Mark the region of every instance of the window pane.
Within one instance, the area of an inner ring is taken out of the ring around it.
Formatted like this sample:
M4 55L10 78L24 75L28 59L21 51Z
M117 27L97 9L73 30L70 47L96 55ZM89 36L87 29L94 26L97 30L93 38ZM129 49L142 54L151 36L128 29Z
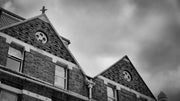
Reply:
M6 91L2 90L0 94L0 101L17 101L17 95Z
M65 76L65 69L62 67L56 65L56 68L55 75L59 76L64 78Z
M22 52L21 51L16 49L12 47L9 47L9 49L8 54L12 56L14 56L18 58L22 59L23 55L22 57Z
M108 97L114 98L115 96L113 89L114 88L108 87L107 86L107 91Z
M19 71L20 63L21 62L10 58L7 58L7 63L6 67L12 70Z
M55 76L55 85L59 87L65 88L65 79L58 76Z

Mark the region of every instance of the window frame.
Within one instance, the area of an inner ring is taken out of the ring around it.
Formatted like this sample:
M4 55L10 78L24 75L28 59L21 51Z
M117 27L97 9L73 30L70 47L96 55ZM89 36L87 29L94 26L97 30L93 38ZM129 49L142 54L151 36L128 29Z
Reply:
M110 99L114 101L117 101L117 95L116 86L113 85L108 83L107 88L107 101ZM113 97L109 96L108 93L108 88L111 88L113 92Z
M55 67L54 81L54 86L59 87L57 88L67 89L67 82L68 84L67 77L68 73L67 66L68 65L56 64ZM56 76L56 71L59 71L55 68L59 68L58 67L62 68L64 71L64 77L57 75ZM56 83L56 77L64 80L64 87L60 86Z
M18 72L22 72L22 69L24 57L24 51L25 53L24 48L24 47L15 43L12 43L9 45L7 59L6 64L6 68L7 68L14 71ZM8 58L17 62L20 63L19 68L18 66L18 70L14 70L10 68L7 66L8 62ZM10 47L11 48L12 48L16 50L20 51L22 56L21 57L17 57L13 55L9 54Z
M0 98L1 96L2 91L6 93L6 94L10 94L16 96L16 97L15 101L19 101L19 95L16 93L3 89L0 88Z

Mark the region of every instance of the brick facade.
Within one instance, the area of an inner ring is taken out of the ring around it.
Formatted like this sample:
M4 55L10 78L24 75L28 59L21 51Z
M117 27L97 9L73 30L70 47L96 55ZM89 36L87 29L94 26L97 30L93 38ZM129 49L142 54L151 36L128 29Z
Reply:
M54 101L86 101L73 96L66 93L61 92L57 90L50 88L40 84L34 83L30 81L20 78L14 76L0 71L0 79L1 83L5 84L18 89L22 90L26 90L34 93L43 96L50 98ZM38 99L27 95L22 94L20 98L22 98L18 101L42 101ZM10 70L2 67L0 65L0 69L4 69L2 70L13 72L13 71ZM21 75L23 77L29 78L24 75L14 72L14 73L20 76Z
M23 73L27 74L28 75L42 80L48 82L52 84L54 83L54 77L55 69L55 65L52 61L52 59L44 55L39 53L32 50L30 51L32 52L25 52L25 57L23 69Z
M52 62L52 58L49 57L38 52L31 50L29 51L31 52L24 51L24 59L23 64L22 73L31 77L33 77L52 84L53 85L54 85L55 65L57 64ZM40 95L48 97L53 99L53 101L77 101L84 101L77 98L61 92L61 93L40 85L35 84L28 81L25 81L19 78L17 78L13 76L11 76L5 73L1 73L0 71L0 81L4 84L20 89L24 89L35 93ZM67 89L80 95L88 97L88 90L87 86L85 82L86 77L79 68L73 68L72 70L68 70L68 87ZM5 64L3 65L5 66L9 44L7 43L5 38L1 37L1 42L0 44L3 49L1 53L3 53L1 56L3 60L0 61ZM29 96L23 95L22 97L22 101L28 101L30 98L30 101L40 101L40 100L33 98ZM11 72L16 73L15 71L10 70L6 68L1 67L0 69L2 68L6 70ZM2 56L6 56L6 58L4 57ZM5 48L3 47L6 46Z
M71 91L75 92L84 96L88 97L88 89L87 85L85 81L86 77L81 71L81 70L77 68L73 68L72 70L69 70L68 77L69 77L68 82L68 89Z
M107 89L106 85L105 85L103 80L98 78L96 78L94 79L95 85L93 88L92 95L93 99L97 100L98 101L107 101Z
M118 101L138 101L136 96L137 95L124 89L119 90L117 91L118 97Z
M43 101L29 96L27 95L22 95L22 100L20 101Z

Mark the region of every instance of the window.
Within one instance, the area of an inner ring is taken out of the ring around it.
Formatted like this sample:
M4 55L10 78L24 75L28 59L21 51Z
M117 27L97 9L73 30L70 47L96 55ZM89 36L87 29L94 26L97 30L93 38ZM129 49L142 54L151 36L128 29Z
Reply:
M116 93L114 88L107 86L107 89L108 101L116 101L116 94L114 93Z
M16 94L3 90L1 91L0 92L0 101L17 101L18 98Z
M126 81L130 82L132 80L131 77L130 73L127 71L123 71L123 76Z
M47 42L47 36L42 32L39 31L35 33L35 36L38 41L44 44Z
M66 81L67 76L66 73L66 69L62 66L56 65L55 70L55 86L62 88L66 89L64 88L66 88L66 84L67 80Z
M12 70L19 72L21 68L22 64L23 56L23 48L21 48L14 44L11 44L10 48L9 46L8 55L6 67Z

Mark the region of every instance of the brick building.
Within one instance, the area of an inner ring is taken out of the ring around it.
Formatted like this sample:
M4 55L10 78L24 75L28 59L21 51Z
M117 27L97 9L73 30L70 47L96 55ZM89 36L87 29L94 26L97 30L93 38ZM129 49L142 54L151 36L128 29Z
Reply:
M98 75L93 78L89 77L84 73L76 60L68 48L70 41L63 37L58 34L47 17L44 13L38 16L28 19L23 18L17 15L2 8L0 8L0 101L156 101L156 99L151 92L127 56L125 56L107 69Z

